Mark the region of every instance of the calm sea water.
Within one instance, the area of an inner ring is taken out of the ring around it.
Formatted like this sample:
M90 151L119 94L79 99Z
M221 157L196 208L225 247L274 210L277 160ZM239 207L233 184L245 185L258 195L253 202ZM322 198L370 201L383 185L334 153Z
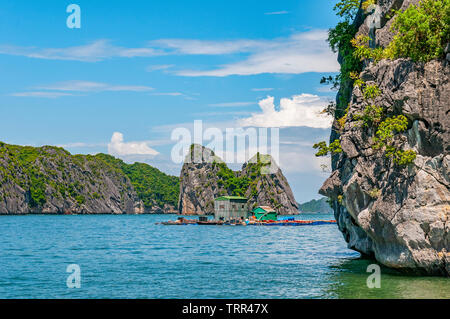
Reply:
M366 269L372 261L360 259L359 254L348 249L336 225L288 227L185 226L161 226L154 223L177 218L172 215L75 216L0 216L0 298L423 298L450 298L450 282L449 278L423 277L408 277L382 267L381 289L368 289L366 283L367 276ZM66 267L70 264L78 264L81 269L81 289L69 289L66 285ZM331 219L333 216L315 215L301 215L305 219Z

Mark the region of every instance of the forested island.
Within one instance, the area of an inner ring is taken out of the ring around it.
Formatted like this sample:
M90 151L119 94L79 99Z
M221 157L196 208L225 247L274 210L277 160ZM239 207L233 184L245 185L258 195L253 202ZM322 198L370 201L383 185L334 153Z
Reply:
M72 155L62 148L50 146L37 147L12 145L0 142L0 214L50 213L54 214L73 213L93 213L97 214L108 213L118 214L123 213L151 213L176 212L179 193L179 178L175 176L170 176L147 164L143 163L127 164L121 160L105 154L89 155Z

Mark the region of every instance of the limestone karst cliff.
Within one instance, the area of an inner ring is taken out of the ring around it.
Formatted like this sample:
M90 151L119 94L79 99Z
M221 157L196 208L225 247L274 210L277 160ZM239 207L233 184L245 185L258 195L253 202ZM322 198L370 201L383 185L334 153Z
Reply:
M257 205L269 205L276 208L282 214L298 214L298 207L286 178L270 156L266 155L257 155L244 164L241 171L233 171L227 167L225 163L209 149L199 145L193 145L190 152L187 156L180 175L180 184L179 211L184 214L214 214L214 198L223 195L238 195L248 197L250 209ZM273 171L266 169L270 164L274 165Z
M175 212L179 186L177 177L167 175L149 165L140 163L128 164L109 155L101 154L93 155L72 155L62 148L47 146L36 148L11 145L0 142L0 214L23 214L34 213L61 214L66 213L89 214L155 213L171 213Z
M407 272L450 276L450 143L450 84L449 45L442 55L427 61L418 61L408 57L364 61L359 79L372 87L378 87L380 94L374 97L371 103L381 107L385 118L403 115L407 120L407 129L394 135L392 144L380 149L374 148L374 141L381 136L375 127L362 125L361 116L368 107L362 87L354 84L349 92L347 113L343 122L341 116L336 116L330 142L339 140L342 151L334 154L332 160L333 171L322 187L320 193L333 199L333 206L338 225L349 247L362 253L371 256L384 265ZM359 11L354 24L357 28L357 35L366 35L370 37L372 47L386 48L393 39L391 9L403 10L420 1L400 0L379 0L378 5L382 16L380 25L371 26L364 23L373 16L363 14ZM403 166L401 160L396 161L387 155L388 147L401 152L412 151L415 156L411 163ZM340 51L340 62L343 63L343 53Z

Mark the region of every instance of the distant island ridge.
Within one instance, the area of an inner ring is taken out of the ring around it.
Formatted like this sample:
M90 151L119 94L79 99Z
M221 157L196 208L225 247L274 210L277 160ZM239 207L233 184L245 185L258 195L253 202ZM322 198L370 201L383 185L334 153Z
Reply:
M298 206L287 180L277 166L275 174L261 174L261 169L273 160L269 155L257 154L257 159L244 164L242 171L231 171L219 157L213 163L205 164L184 163L180 177L168 175L145 163L128 164L119 159L107 154L85 155L73 155L62 148L53 146L36 147L13 145L0 142L0 214L147 214L176 213L201 215L213 213L213 199L225 195L242 195L249 199L249 209L259 205L273 206L281 215L299 214ZM317 202L307 202L302 211L313 211L322 207ZM199 146L202 152L213 154L212 150Z
M307 202L301 204L299 203L298 205L300 213L319 213L330 214L334 213L332 208L328 202L326 197L324 197L320 199L313 199Z

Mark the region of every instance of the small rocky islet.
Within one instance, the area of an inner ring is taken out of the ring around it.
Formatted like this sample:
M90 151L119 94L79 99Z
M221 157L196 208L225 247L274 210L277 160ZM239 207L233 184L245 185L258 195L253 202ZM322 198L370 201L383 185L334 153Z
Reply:
M228 195L233 196L242 196L248 199L248 206L251 211L257 206L273 206L280 214L287 215L298 214L299 210L292 191L286 178L271 156L259 153L242 165L241 171L233 171L211 150L200 145L194 144L186 158L180 173L180 193L178 207L182 214L202 215L214 213L214 199L220 196Z

